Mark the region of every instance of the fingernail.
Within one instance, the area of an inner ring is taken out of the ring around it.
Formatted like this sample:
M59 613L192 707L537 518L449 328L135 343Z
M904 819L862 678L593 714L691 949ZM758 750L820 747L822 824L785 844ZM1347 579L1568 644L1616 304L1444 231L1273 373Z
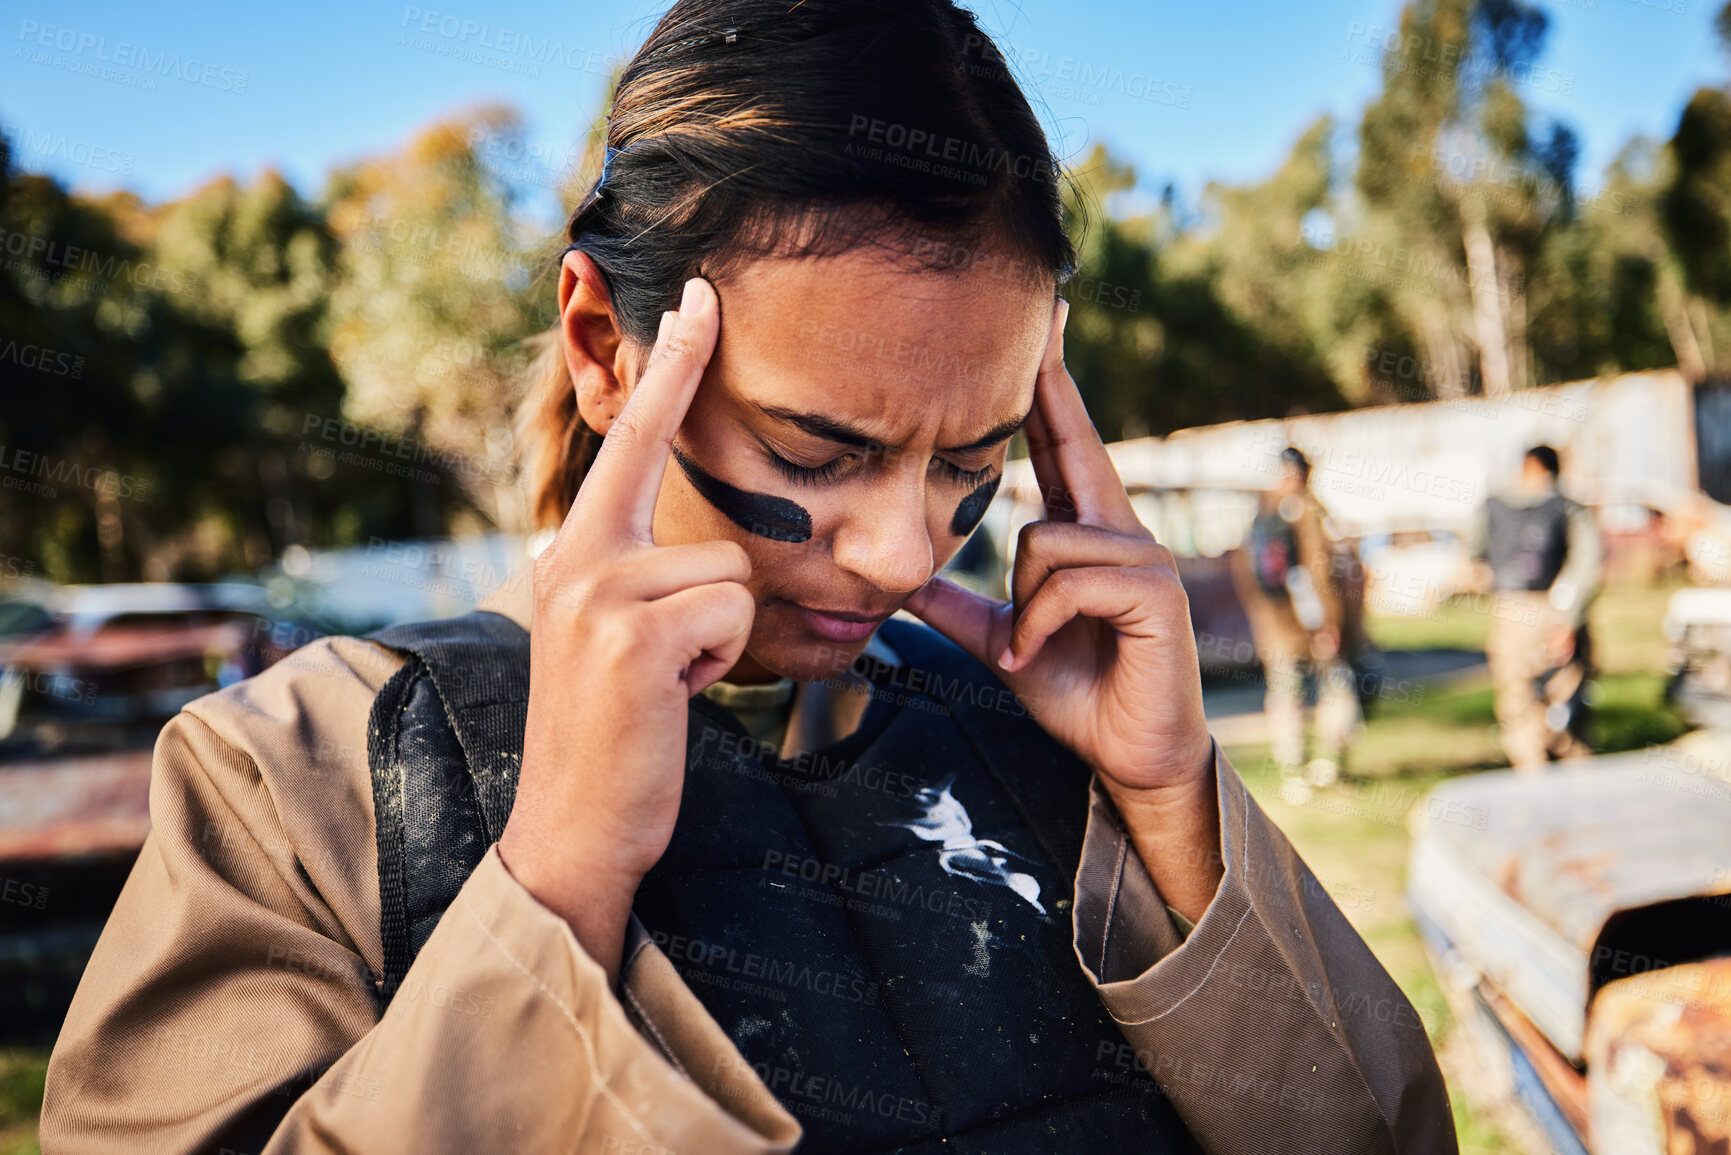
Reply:
M678 313L674 311L663 311L657 337L655 344L659 345L664 342L678 318Z
M686 317L695 313L700 306L702 298L701 278L690 278L685 283L679 312Z
M1060 298L1059 307L1059 326L1060 336L1062 336L1066 326L1070 308L1069 301Z
M1009 670L1013 662L1012 648L1007 645L998 658L998 664L1002 669Z

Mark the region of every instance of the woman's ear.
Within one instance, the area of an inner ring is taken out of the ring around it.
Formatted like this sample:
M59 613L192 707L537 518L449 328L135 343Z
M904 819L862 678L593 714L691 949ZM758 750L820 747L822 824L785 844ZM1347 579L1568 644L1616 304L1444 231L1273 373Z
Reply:
M559 285L560 338L567 369L575 390L579 415L592 430L604 436L623 408L630 389L627 380L636 357L618 328L606 283L594 261L584 252L570 251L563 257Z

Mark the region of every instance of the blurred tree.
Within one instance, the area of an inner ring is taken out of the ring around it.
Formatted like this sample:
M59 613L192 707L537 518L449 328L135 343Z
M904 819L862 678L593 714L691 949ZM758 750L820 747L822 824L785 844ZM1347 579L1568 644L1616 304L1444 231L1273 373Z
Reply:
M1731 332L1727 332L1727 309L1731 307L1731 92L1722 87L1699 89L1686 105L1668 148L1671 173L1658 205L1663 231L1682 276L1668 312L1668 324L1680 346L1679 359L1696 377L1725 366L1722 358L1731 357ZM1714 23L1724 48L1731 54L1731 6L1730 2L1721 9Z
M164 539L226 501L208 471L209 456L245 433L251 416L247 399L226 387L238 351L229 333L179 315L171 298L195 289L166 273L118 227L132 206L123 200L102 205L74 198L48 177L14 172L8 165L0 175L0 229L6 234L8 259L0 284L0 389L7 398L0 420L7 457L0 464L0 541L11 556L32 559L51 580L119 580L140 575ZM182 467L208 482L177 489L164 485L168 473ZM217 566L236 558L218 544L210 552Z
M1540 375L1529 347L1527 287L1531 266L1553 232L1568 225L1573 215L1573 168L1580 147L1573 131L1555 121L1536 127L1516 87L1560 88L1573 79L1536 65L1549 23L1541 10L1519 0L1414 0L1403 9L1398 48L1383 55L1384 91L1366 111L1361 128L1357 188L1374 217L1370 231L1411 251L1417 276L1402 278L1395 299L1427 353L1443 394L1464 394L1476 378L1491 395L1537 383ZM1475 360L1477 375L1465 370Z
M316 501L312 487L297 484L294 465L302 459L295 446L311 416L335 413L345 390L326 347L326 307L336 283L337 247L321 216L274 171L267 171L248 186L225 176L164 207L147 225L158 265L176 283L198 288L174 295L178 310L199 323L231 334L239 350L231 374L251 406L244 450L222 455L219 467L240 492L255 494L263 513L249 524L267 537L249 542L249 558L273 558L290 544L323 544L330 538L314 527L331 522L330 501Z
M477 159L475 144L491 135L521 135L516 113L494 105L438 123L416 136L402 152L367 160L332 174L326 194L326 218L342 246L340 283L332 298L331 354L348 385L342 412L352 421L408 440L413 460L438 466L456 480L469 500L495 524L509 528L524 525L509 424L523 369L522 341L550 319L550 307L531 300L524 261L533 243L513 216L511 192ZM429 519L436 521L435 495L420 494Z
M301 410L310 405L332 406L340 402L344 386L326 352L325 303L336 282L337 246L321 215L275 172L267 170L249 187L224 176L163 209L151 230L155 257L165 272L199 284L199 292L186 294L183 307L189 315L233 331L244 349L236 370L237 378L284 409L268 421L275 428L298 431Z
M1063 290L1073 309L1066 330L1066 353L1099 430L1109 439L1237 418L1261 417L1338 406L1341 400L1300 335L1260 326L1257 314L1241 315L1218 294L1213 270L1205 256L1183 261L1172 246L1180 235L1170 197L1154 215L1113 217L1104 211L1114 200L1134 191L1134 171L1098 145L1073 174L1066 191L1066 211L1078 249L1079 271Z
M273 173L247 186L225 178L158 209L122 193L95 201L70 195L55 181L0 165L0 234L7 256L0 281L0 481L0 553L54 581L208 578L267 565L289 544L329 545L410 532L406 488L398 478L371 469L333 480L330 454L305 451L310 420L315 451L342 446L318 437L340 406L344 386L327 352L325 309L336 271L336 245L317 214Z
M1538 256L1529 288L1532 344L1558 379L1568 380L1687 363L1686 350L1674 346L1661 302L1680 301L1675 263L1662 237L1656 207L1663 153L1653 141L1638 137L1627 145L1607 171L1604 185L1579 201L1576 219L1569 227L1556 230Z
M1420 0L1403 7L1394 50L1382 53L1383 91L1366 109L1360 127L1355 186L1364 206L1353 251L1381 254L1403 249L1407 268L1418 272L1389 278L1390 299L1420 348L1438 394L1447 396L1465 393L1471 380L1461 288L1458 219L1436 171L1441 131L1461 107L1457 68L1471 46L1471 0Z
M1207 194L1213 227L1178 248L1186 271L1210 281L1233 314L1289 359L1294 377L1285 386L1296 390L1294 408L1334 408L1346 400L1357 403L1380 399L1371 394L1367 352L1399 343L1404 333L1386 289L1335 251L1336 209L1332 147L1334 121L1324 116L1299 138L1281 168L1261 184L1237 187L1210 184Z

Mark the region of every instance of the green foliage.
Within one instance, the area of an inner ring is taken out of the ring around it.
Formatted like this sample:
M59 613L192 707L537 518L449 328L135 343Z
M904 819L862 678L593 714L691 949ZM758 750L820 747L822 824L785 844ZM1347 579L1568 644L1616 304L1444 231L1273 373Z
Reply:
M1579 379L1601 374L1665 367L1678 363L1659 306L1660 279L1667 256L1656 213L1658 148L1651 140L1639 139L1630 143L1608 171L1604 185L1582 204L1574 222L1551 238L1537 256L1528 290L1531 334L1534 346L1557 379Z
M1134 185L1134 173L1099 147L1076 171L1068 207L1080 259L1078 274L1064 290L1073 307L1066 331L1066 357L1102 434L1108 439L1217 421L1336 407L1341 403L1321 364L1297 329L1279 330L1250 303L1246 309L1224 295L1229 286L1206 254L1186 254L1187 245L1160 240L1171 232L1171 221L1150 217L1112 218L1100 208Z
M1690 729L1690 725L1680 712L1664 700L1665 675L1656 670L1602 675L1595 684L1593 734L1595 749L1605 753L1640 749L1675 741Z
M1719 89L1701 89L1691 99L1684 110L1669 149L1676 168L1674 179L1662 198L1661 213L1666 234L1683 269L1689 289L1717 304L1731 304L1731 94Z
M434 275L416 280L417 229L447 224L463 245L471 243L471 220L509 221L504 204L483 195L465 121L428 133L401 173L385 159L333 180L404 215L366 235L338 231L354 223L353 200L328 207L309 204L277 174L267 171L249 184L223 177L172 203L152 208L121 195L97 202L76 197L45 177L15 171L0 155L0 227L9 246L0 281L0 385L8 400L0 414L0 551L9 569L57 581L209 578L264 566L290 545L328 546L387 536L441 533L452 515L478 506L465 487L477 477L490 497L492 476L466 437L479 427L482 446L495 445L510 387L503 372L486 381L444 380L437 441L398 421L380 381L429 384L415 367L461 338L499 351L527 333L526 318L497 269L431 265ZM446 169L464 176L441 185L427 176ZM488 424L462 425L462 419L490 413ZM391 470L406 457L414 475Z
M36 1125L43 1101L48 1055L43 1051L11 1049L0 1051L0 1155L23 1155L37 1152Z
M524 365L521 342L539 327L525 263L536 239L520 235L509 194L475 154L477 141L518 137L522 131L514 112L493 106L436 125L414 138L402 152L375 158L333 174L326 198L327 219L341 242L342 274L331 300L331 350L348 385L342 411L357 424L413 439L455 466L452 472L467 496L497 524L514 526L522 517L514 499L510 419Z

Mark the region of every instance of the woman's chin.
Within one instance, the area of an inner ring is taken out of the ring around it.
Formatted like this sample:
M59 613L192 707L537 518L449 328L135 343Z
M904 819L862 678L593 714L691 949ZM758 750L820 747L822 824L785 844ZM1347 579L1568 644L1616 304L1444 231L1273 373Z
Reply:
M845 674L869 642L869 638L844 643L809 637L787 637L778 633L778 637L752 638L744 656L775 676L792 678L797 681L820 681Z

